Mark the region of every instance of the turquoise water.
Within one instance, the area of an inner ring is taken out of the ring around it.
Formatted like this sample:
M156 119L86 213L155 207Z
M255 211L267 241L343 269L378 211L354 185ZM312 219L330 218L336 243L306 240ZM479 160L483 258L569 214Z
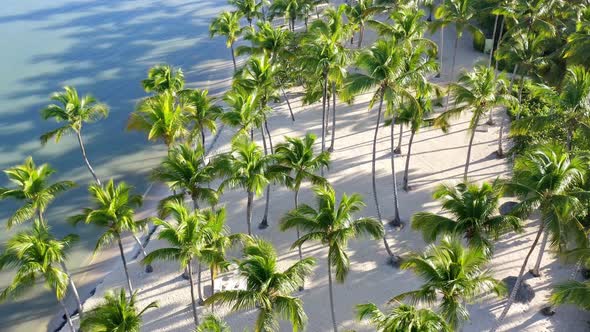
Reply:
M0 117L0 169L20 163L31 154L37 163L49 163L57 169L56 179L71 179L79 183L79 187L60 197L48 210L47 218L58 236L77 231L82 239L73 252L70 265L76 274L83 271L82 262L87 260L93 248L97 231L89 227L71 228L64 219L87 205L86 185L91 179L84 166L74 137L67 137L58 144L51 143L41 148L38 138L42 133L56 127L54 123L41 121L38 111L48 103L48 95L66 85L75 85L81 94L91 93L112 108L108 119L86 126L84 136L89 157L102 180L113 177L133 184L141 194L149 185L144 175L159 161L163 153L161 145L147 143L144 134L124 132L126 120L138 98L145 96L139 83L151 65L164 62L183 67L189 86L208 87L216 94L227 81L231 68L230 57L222 39L209 40L207 30L210 19L222 9L225 0L202 1L143 0L139 1L107 0L86 1L4 0L0 12ZM20 300L0 305L0 331L45 331L57 305L53 296L40 286ZM0 206L0 220L3 224L16 205L12 203L2 202ZM0 234L1 243L21 227L7 231L2 224ZM0 287L5 287L12 274L4 272L0 274ZM0 184L7 184L4 176L0 174Z

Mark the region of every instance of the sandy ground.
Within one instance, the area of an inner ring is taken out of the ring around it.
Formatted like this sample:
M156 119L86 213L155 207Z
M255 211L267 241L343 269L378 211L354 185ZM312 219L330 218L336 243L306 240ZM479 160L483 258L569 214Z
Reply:
M410 180L413 191L408 192L400 191L400 213L403 220L408 221L413 213L420 211L439 212L441 207L431 197L433 187L442 182L456 182L461 180L467 149L467 127L469 118L467 114L455 121L448 135L434 128L425 128L415 136L410 168ZM346 282L335 286L336 311L340 329L345 330L370 331L370 327L354 320L354 305L371 301L382 306L396 294L417 288L422 282L412 272L395 269L385 264L387 257L381 242L363 239L350 242L351 270ZM338 103L336 142L331 166L326 175L338 194L357 192L363 195L367 206L358 216L372 216L376 214L371 189L371 148L377 112L367 110L368 96L361 96L352 107ZM182 271L176 263L155 263L153 274L146 274L135 259L130 264L130 274L138 294L138 306L142 307L152 301L157 301L161 307L145 313L143 331L187 331L192 329L189 285L180 275ZM533 300L530 304L514 304L501 329L505 331L581 331L587 329L588 314L571 307L560 307L554 317L545 318L538 311L544 306L553 284L569 279L573 267L559 263L552 254L547 254L543 261L543 277L525 280L537 291ZM327 282L326 249L318 245L306 245L303 255L316 257L318 263L303 292L296 294L302 298L309 321L307 330L315 332L331 330ZM510 167L505 159L496 159L495 154L499 127L482 125L478 129L475 137L469 177L475 181L484 181L509 175ZM274 145L282 140L282 136L301 136L310 131L319 136L321 129L320 117L321 105L301 107L300 96L293 91L290 96L297 120L292 124L285 104L277 105L270 123ZM279 252L281 266L287 266L296 260L296 251L288 249L295 238L294 232L280 232L275 224L285 212L292 208L293 194L284 187L272 186L269 227L265 230L255 229L254 233L272 242ZM502 237L496 244L496 253L489 267L498 279L517 274L523 259L536 231L536 223L530 220L525 233ZM392 183L390 159L389 130L380 129L378 141L377 172L379 197L384 216L393 216ZM463 331L484 331L490 329L503 308L504 300L489 296L469 306L471 320L465 323ZM245 212L246 194L236 189L223 195L222 200L228 210L227 223L233 232L246 232ZM387 228L387 236L394 251L399 255L422 250L426 245L419 234L406 227L400 230ZM98 303L105 291L126 286L120 262L114 261L112 271L97 288L96 295L87 300L85 307L90 308ZM460 44L458 67L471 67L481 55L472 51L470 38L466 37ZM239 331L252 326L256 312L243 312L224 316L234 330ZM401 184L409 134L406 130L403 136L403 154L395 158L398 180ZM212 153L220 153L228 151L232 130L226 127ZM231 271L217 278L216 283L222 287L231 287L236 281ZM264 197L255 200L254 223L260 221L264 211ZM152 196L143 214L153 213L150 208L166 191L160 187ZM313 196L307 186L300 195L300 202L313 203ZM203 272L204 293L210 294L209 273ZM153 239L147 247L147 252L167 244ZM448 65L453 52L447 48L443 58ZM281 332L290 330L289 324L282 323ZM137 249L128 247L129 259ZM208 309L200 308L200 315L208 314ZM450 77L446 70L440 82ZM497 111L495 118L499 120L503 115ZM445 34L452 35L452 29Z

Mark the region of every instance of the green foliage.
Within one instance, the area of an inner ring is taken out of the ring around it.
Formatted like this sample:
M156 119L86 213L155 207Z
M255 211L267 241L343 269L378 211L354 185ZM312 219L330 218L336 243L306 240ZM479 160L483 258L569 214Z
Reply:
M147 78L142 81L142 86L146 92L154 92L157 94L167 92L174 94L183 88L185 83L183 71L179 68L177 69L173 68L169 65L164 64L162 65L157 65L149 69Z
M379 332L392 332L396 331L413 332L452 332L453 330L446 322L444 318L429 309L417 309L416 307L404 304L395 307L386 313L383 313L374 303L361 304L356 306L358 320L368 320L372 326Z
M240 35L242 34L243 30L240 25L241 12L231 12L223 11L220 15L213 19L212 23L210 25L209 30L210 38L213 38L215 36L222 36L226 38L226 47L229 48L233 45Z

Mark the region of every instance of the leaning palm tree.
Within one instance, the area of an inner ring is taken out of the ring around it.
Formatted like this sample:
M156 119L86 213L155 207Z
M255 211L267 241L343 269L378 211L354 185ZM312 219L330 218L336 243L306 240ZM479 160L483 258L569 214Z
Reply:
M201 323L195 330L195 332L232 332L228 324L219 318L213 315L206 315Z
M287 169L289 174L285 181L287 186L294 191L294 209L298 209L298 199L301 186L304 181L308 181L315 185L328 183L326 179L316 174L317 171L323 167L329 167L330 155L328 152L321 152L315 156L313 146L316 139L315 135L308 133L303 139L297 138L285 137L286 142L278 145L275 153L278 164L282 165ZM303 258L300 245L298 248L300 260ZM297 228L297 238L301 237Z
M332 268L335 268L336 282L344 283L350 267L350 262L347 252L347 243L358 236L367 235L375 239L383 238L384 230L382 223L372 218L354 218L353 214L359 212L364 206L361 196L357 194L348 195L344 194L339 202L336 201L336 194L331 185L327 184L322 186L316 186L314 190L318 203L317 210L304 203L286 214L281 221L281 230L286 230L294 228L299 228L305 233L294 242L291 248L298 247L309 241L317 241L328 247L328 278L329 292L333 329L337 332L337 325L335 313L332 280Z
M491 255L493 248L493 243L501 235L510 231L518 232L522 230L521 220L517 216L503 215L498 215L499 200L502 194L502 184L498 179L491 183L485 182L480 185L468 182L460 183L454 186L442 184L435 191L433 197L442 203L442 212L450 214L453 218L445 217L441 213L419 212L412 216L412 228L420 230L426 242L433 242L441 235L447 234L464 235L471 247L479 248Z
M47 207L55 198L59 194L75 186L75 183L71 181L61 181L53 183L48 183L48 178L56 171L48 164L44 164L38 167L35 164L32 157L28 157L23 164L9 168L4 171L8 178L15 186L14 188L0 187L0 200L11 198L23 202L23 205L14 212L7 220L7 227L10 228L16 224L20 224L35 217L39 219L42 224L45 224L43 215Z
M516 102L515 98L507 92L505 81L501 76L497 78L493 69L480 64L471 72L463 72L460 76L457 83L451 83L450 88L454 93L456 102L459 106L448 110L444 112L435 119L435 125L439 126L446 132L450 125L448 120L459 116L466 110L470 110L472 114L468 129L470 136L464 173L464 179L467 179L471 156L471 152L476 130L480 120L487 112L492 112L494 107L501 106L505 106Z
M144 132L148 134L148 140L153 141L162 140L168 148L174 144L178 139L187 136L186 121L186 113L191 106L182 102L177 103L172 93L169 90L155 96L144 99L138 104L137 108L129 117L127 125L127 130L132 130Z
M254 328L254 332L270 332L279 330L279 319L288 320L293 326L293 331L304 330L307 320L301 299L291 295L304 278L310 275L315 262L315 258L306 258L295 263L281 272L278 268L278 259L276 251L270 243L260 239L254 239L243 248L244 258L238 261L238 270L241 277L245 279L246 289L222 291L213 295L204 302L207 304L218 303L222 305L231 305L231 312L256 309L258 313Z
M162 65L157 65L149 69L147 78L141 81L142 86L146 92L153 92L157 94L165 92L169 92L174 95L183 89L185 81L183 72L180 68L176 69L166 64L160 64Z
M223 108L215 103L216 99L208 95L208 90L189 89L182 92L181 96L186 104L190 105L185 116L188 123L192 124L192 128L190 132L191 141L194 141L195 137L200 136L200 143L202 148L206 149L206 135L205 130L207 129L211 134L215 134L217 130L216 120L220 117L223 112Z
M458 329L462 322L469 319L469 314L464 303L478 300L486 293L493 292L499 295L506 293L504 283L493 278L490 272L485 269L489 256L479 248L465 248L457 238L443 236L440 245L430 245L421 253L415 253L402 263L402 268L412 270L426 282L417 290L403 293L392 298L389 302L395 302L405 299L409 299L414 303L424 302L430 304L435 304L440 296L439 312L445 319L452 329Z
M63 301L66 295L69 284L76 299L79 311L82 316L82 305L72 278L65 268L66 252L78 238L76 235L71 234L60 240L51 235L47 227L36 220L32 230L20 232L15 235L6 243L4 251L0 255L0 271L9 268L16 268L16 273L10 284L0 293L0 302L17 297L34 286L38 278L42 278L46 286L54 292L60 305L64 311L70 330L75 332L69 312Z
M217 35L226 37L226 47L231 49L231 53L234 70L235 72L237 70L237 66L235 56L234 48L234 44L242 32L239 21L241 17L241 12L230 12L224 11L217 17L213 20L209 28L210 38L212 38Z
M204 150L200 144L195 149L187 144L183 144L171 148L168 152L168 154L151 174L151 179L166 183L173 190L174 194L163 200L165 201L182 197L187 196L192 199L194 209L199 209L199 201L205 201L212 205L218 201L218 193L213 189L209 187L209 183L213 180L216 170L215 166L211 163L204 163Z
M541 215L541 221L535 238L524 260L515 284L504 308L493 329L495 331L507 314L515 298L521 283L530 258L542 235L544 235L535 266L530 272L535 276L540 276L540 266L545 248L551 234L551 245L562 247L568 243L576 242L584 245L587 239L582 226L577 217L583 214L584 206L580 197L587 196L588 192L577 188L584 177L586 170L585 164L579 157L571 156L559 145L550 144L545 146L539 147L516 159L513 168L513 177L507 184L508 188L521 198L521 202L515 206L512 213L526 217L533 211L538 210Z
M250 28L253 28L252 24L254 19L259 19L263 17L262 9L266 1L248 0L229 0L228 3L234 6L237 11L241 16L245 17L248 22Z
M379 332L391 332L395 331L414 332L452 332L453 330L441 316L429 309L417 309L416 307L404 304L395 307L385 314L373 303L361 304L356 306L357 310L357 320L368 320L373 327Z
M124 290L120 289L119 293L109 292L105 294L104 301L95 308L88 312L87 317L82 320L80 326L81 331L88 332L120 331L131 332L139 332L141 327L142 317L147 310L158 307L157 302L152 302L142 309L138 311L136 307L136 293L132 293L128 299Z
M97 183L102 184L91 165L86 154L86 151L82 136L83 123L92 123L104 118L108 115L108 106L97 101L93 96L89 95L80 98L76 89L70 86L65 86L64 91L54 93L51 98L57 104L52 104L41 110L41 116L44 120L53 119L63 125L40 136L40 140L43 145L53 138L58 142L63 135L73 132L77 138L84 162L89 171Z
M75 225L81 222L94 225L106 230L98 239L94 251L94 255L114 241L116 241L118 245L127 281L127 285L129 290L129 295L133 294L133 288L129 274L122 241L122 236L124 232L129 232L133 233L145 228L149 219L135 220L135 212L134 208L142 206L142 196L132 193L132 188L124 182L120 182L116 186L112 178L104 187L96 184L90 185L88 189L94 203L94 207L90 208L85 208L81 214L70 217L69 220ZM137 237L133 234L133 238L139 246L144 257L146 254L142 244ZM147 266L146 272L152 272L151 266Z
M203 215L198 211L191 211L180 201L168 201L163 208L164 211L163 216L171 216L174 222L156 218L153 223L162 227L162 229L158 234L158 239L166 241L170 246L156 249L148 254L142 261L143 264L150 264L154 261L159 260L171 260L180 262L180 267L188 269L188 275L190 286L192 309L195 326L199 325L197 306L197 302L195 298L192 264L200 255L201 250L205 247L205 239L210 236L204 222ZM199 300L199 304L203 304L203 299L200 282L197 286Z

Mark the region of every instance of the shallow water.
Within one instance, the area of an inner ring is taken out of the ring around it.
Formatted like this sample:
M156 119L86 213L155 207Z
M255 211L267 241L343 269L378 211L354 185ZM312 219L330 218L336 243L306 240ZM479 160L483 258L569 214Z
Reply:
M210 41L207 31L210 20L226 3L222 0L203 1L157 0L128 1L118 0L75 1L4 0L0 15L0 48L2 52L0 64L0 169L21 163L27 156L32 155L38 164L47 162L57 169L54 179L69 179L77 182L79 187L60 197L47 211L47 219L59 236L76 231L83 239L72 252L69 264L74 273L80 273L94 247L97 230L86 226L70 227L64 219L88 204L86 185L92 179L84 167L75 137L66 137L57 144L52 142L41 148L38 138L41 134L55 127L55 123L39 119L39 110L49 102L49 95L65 85L75 85L81 94L90 93L111 107L108 119L84 127L84 136L89 157L102 181L112 177L132 183L140 194L149 186L145 175L159 160L163 154L162 144L146 143L145 134L124 132L125 123L138 98L146 96L139 83L151 65L164 62L182 67L190 87L207 87L214 93L219 92L226 83L232 68L229 54L221 37ZM49 319L56 312L57 304L53 296L40 285L19 300L0 304L0 331L46 331ZM0 220L3 224L16 205L3 201L0 205ZM1 243L17 231L29 225L23 225L7 232L2 224L0 234ZM0 275L0 287L5 288L12 274L3 271ZM8 185L5 177L0 174L0 185Z

